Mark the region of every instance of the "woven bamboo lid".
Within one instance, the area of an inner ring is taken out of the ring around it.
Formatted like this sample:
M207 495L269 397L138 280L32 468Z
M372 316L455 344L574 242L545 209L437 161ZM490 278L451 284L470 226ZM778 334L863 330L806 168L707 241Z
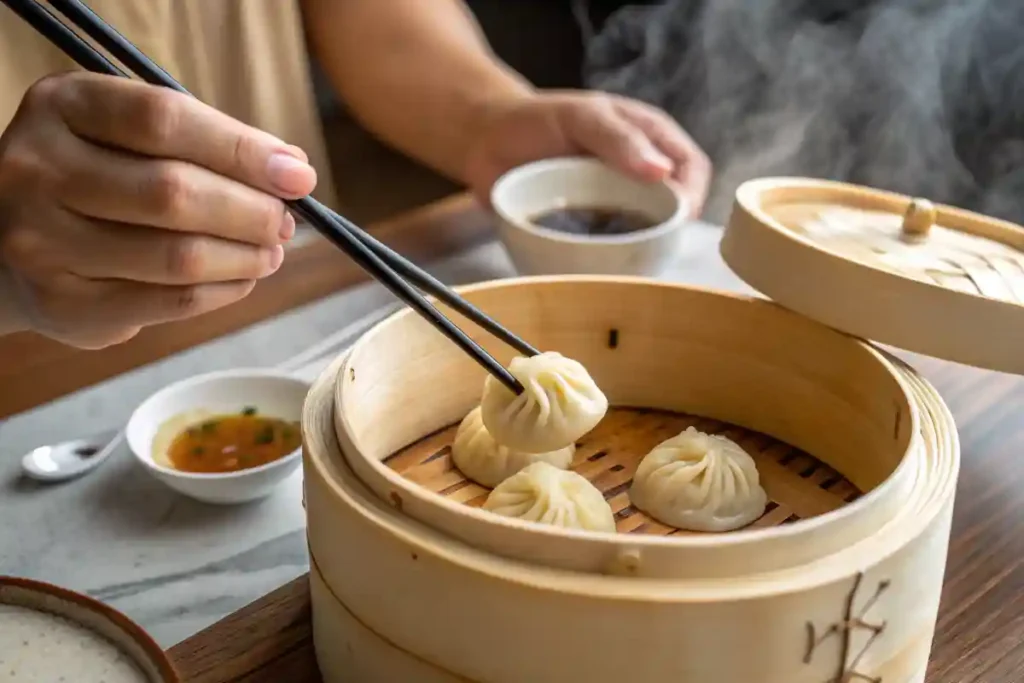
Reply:
M765 178L745 183L737 190L735 203L721 245L722 256L731 269L751 286L787 308L849 334L923 354L996 370L1024 374L1024 228L1001 220L920 199L851 184L804 178Z

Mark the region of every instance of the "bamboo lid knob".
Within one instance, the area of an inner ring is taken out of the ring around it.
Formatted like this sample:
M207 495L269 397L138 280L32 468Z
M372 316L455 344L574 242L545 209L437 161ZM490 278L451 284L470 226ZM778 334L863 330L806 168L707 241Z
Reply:
M925 237L937 221L937 212L934 205L928 199L915 198L910 203L903 217L902 228L903 234L909 237L918 238Z

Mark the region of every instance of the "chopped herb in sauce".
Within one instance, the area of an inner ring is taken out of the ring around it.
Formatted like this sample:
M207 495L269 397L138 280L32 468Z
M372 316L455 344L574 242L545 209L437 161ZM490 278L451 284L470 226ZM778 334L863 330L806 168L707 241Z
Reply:
M273 424L267 424L261 428L261 430L256 433L254 440L256 445L263 445L272 443L275 437L274 426Z

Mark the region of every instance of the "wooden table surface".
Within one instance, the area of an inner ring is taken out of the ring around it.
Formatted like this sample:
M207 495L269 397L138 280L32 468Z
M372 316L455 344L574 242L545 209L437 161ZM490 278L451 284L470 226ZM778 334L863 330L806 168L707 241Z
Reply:
M946 579L928 683L1018 683L1024 680L1024 530L1017 528L1017 521L1024 518L1024 378L1000 374L903 354L939 390L956 418L962 442L962 463ZM298 579L169 650L187 683L280 683L312 683L319 680L310 642L308 585L304 579ZM458 222L466 223L469 204L451 201L440 208L415 214L420 230L439 230ZM400 220L392 228L402 233ZM424 225L424 216L437 225Z

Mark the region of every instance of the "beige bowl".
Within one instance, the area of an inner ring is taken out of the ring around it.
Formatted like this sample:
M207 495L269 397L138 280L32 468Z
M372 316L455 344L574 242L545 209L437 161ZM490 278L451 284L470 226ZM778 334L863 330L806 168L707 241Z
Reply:
M51 683L58 680L93 682L104 679L109 683L177 683L181 680L163 650L143 629L117 610L86 596L51 584L20 578L0 576L0 675L17 672L13 679L21 683ZM102 667L110 667L113 659L114 672L120 672L120 677L102 672ZM38 667L51 665L64 668L41 671ZM4 638L19 641L3 646ZM90 676L90 666L100 667ZM25 629L25 634L15 634L16 629Z
M565 274L657 275L668 268L678 253L688 208L679 194L666 183L643 183L630 178L591 158L555 158L528 164L509 171L496 182L491 193L492 206L499 219L499 236L518 272L523 275ZM539 226L531 220L543 212L564 207L618 209L634 211L650 217L657 224L648 229L616 235L596 236L568 234Z
M943 401L910 368L874 347L761 300L639 279L588 276L527 278L461 288L464 296L542 350L555 349L584 363L616 409L634 407L726 423L809 454L862 492L852 502L814 510L832 483L807 486L822 468L790 469L766 452L756 455L771 499L805 509L797 518L723 534L652 533L630 526L624 490L642 447L619 447L634 436L628 428L604 437L607 456L578 448L573 468L591 479L617 511L619 533L573 531L500 517L473 505L481 497L445 459L443 436L479 401L484 371L411 311L401 311L372 329L320 378L310 393L303 415L305 484L317 654L327 683L371 683L394 680L506 683L619 683L818 683L879 677L887 683L922 683L940 598L959 457L955 425ZM456 315L458 323L504 363L512 352Z

